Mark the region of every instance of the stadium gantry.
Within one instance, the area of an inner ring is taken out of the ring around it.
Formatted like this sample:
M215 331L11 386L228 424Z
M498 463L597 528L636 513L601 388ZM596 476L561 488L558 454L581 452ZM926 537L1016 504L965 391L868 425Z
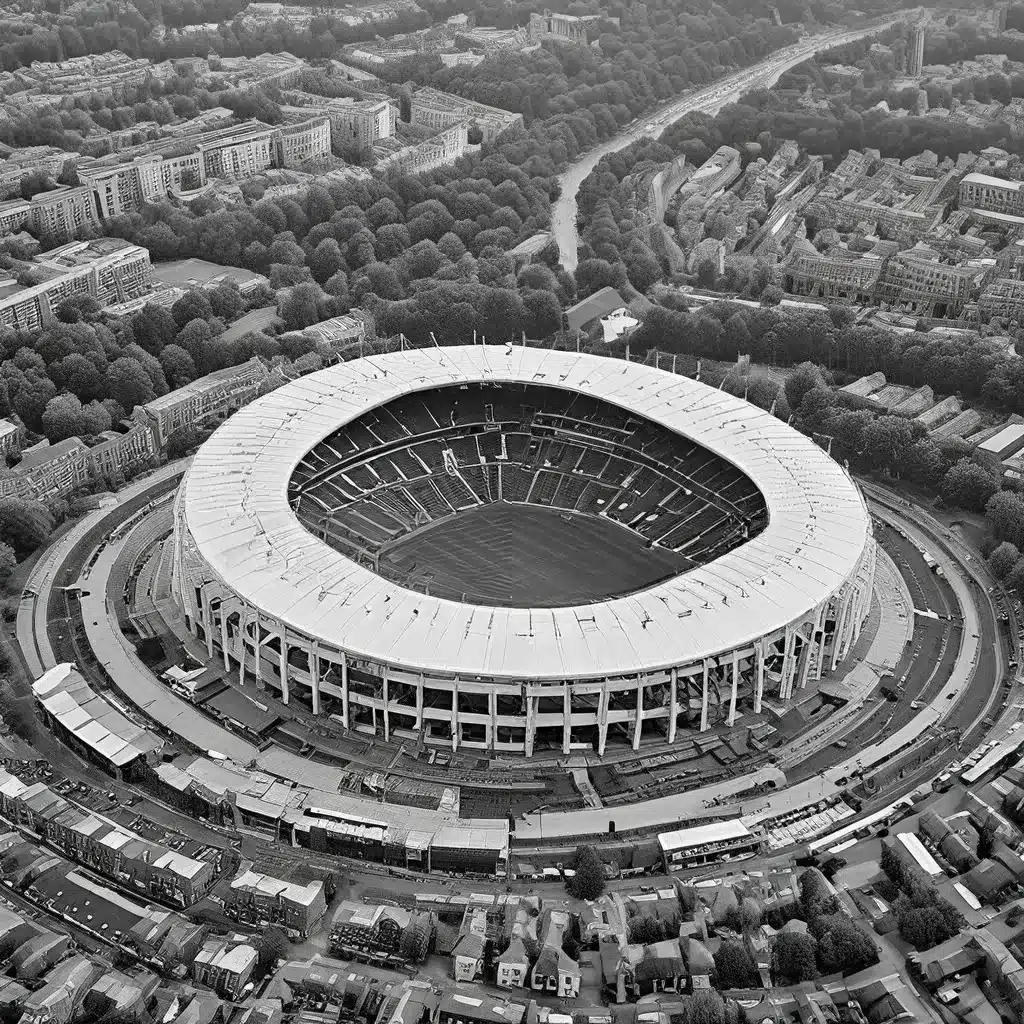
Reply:
M785 702L809 681L835 669L852 647L870 607L875 558L870 518L855 482L824 451L767 412L690 379L603 357L523 348L471 346L395 353L340 364L280 388L237 413L200 449L180 489L175 508L173 589L190 629L244 686L255 680L317 714L334 715L345 727L383 737L510 753L631 746L760 714L764 700ZM565 558L581 562L577 589L544 586L540 571L514 589L499 569L498 543L511 561L556 560L570 533L577 545ZM468 550L457 551L463 528Z

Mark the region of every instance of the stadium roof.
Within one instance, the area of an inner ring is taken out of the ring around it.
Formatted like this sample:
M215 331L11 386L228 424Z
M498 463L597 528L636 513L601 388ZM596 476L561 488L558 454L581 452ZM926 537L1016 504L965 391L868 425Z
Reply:
M379 355L340 364L297 380L246 406L220 427L195 456L178 499L199 553L231 590L292 629L366 658L419 671L520 680L580 678L661 670L736 649L812 613L854 574L871 533L864 499L846 472L812 441L759 408L693 380L645 366L602 357L522 347L470 346ZM288 481L299 462L313 446L352 419L399 396L470 381L513 382L575 389L633 411L697 442L745 472L762 491L769 513L769 525L760 534L714 561L635 594L590 605L541 609L476 606L424 595L389 582L320 541L302 526L288 505Z

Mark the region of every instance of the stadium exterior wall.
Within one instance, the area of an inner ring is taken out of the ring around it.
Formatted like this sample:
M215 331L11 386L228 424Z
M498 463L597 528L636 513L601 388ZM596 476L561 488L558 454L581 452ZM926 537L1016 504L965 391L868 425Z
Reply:
M800 614L757 635L745 634L740 644L655 669L639 666L636 671L601 671L560 679L475 673L444 672L431 665L367 656L367 636L345 638L299 631L287 620L292 609L271 610L269 600L254 601L243 584L228 585L201 550L193 529L203 518L191 497L186 476L175 504L172 587L189 629L242 685L278 692L284 703L299 703L315 714L328 714L346 728L384 738L420 740L440 746L532 755L539 749L592 749L603 755L609 742L639 747L642 740L674 743L679 736L733 723L740 712L760 714L766 701L784 704L798 690L842 662L856 642L871 605L875 568L875 545L868 520L865 538L843 581Z

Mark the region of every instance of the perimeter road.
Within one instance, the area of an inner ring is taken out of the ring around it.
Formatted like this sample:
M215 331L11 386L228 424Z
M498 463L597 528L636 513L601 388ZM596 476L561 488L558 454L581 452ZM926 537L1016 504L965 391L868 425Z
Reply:
M880 32L902 18L895 17L869 27L850 31L832 31L801 41L796 52L784 57L777 53L754 65L727 76L695 92L690 92L639 118L640 123L627 128L611 139L590 150L559 177L560 195L551 212L552 234L559 247L561 264L569 271L575 271L578 262L577 195L581 185L603 156L622 150L644 136L658 138L667 126L691 112L701 111L714 115L725 105L735 102L743 93L760 88L771 88L783 74L818 52ZM655 126L653 130L645 130L650 123Z

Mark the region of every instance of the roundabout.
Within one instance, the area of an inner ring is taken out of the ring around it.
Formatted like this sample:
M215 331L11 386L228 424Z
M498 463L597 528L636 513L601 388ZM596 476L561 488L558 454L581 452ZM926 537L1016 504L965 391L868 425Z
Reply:
M177 814L200 814L231 834L275 839L279 856L345 856L399 868L509 877L590 837L626 868L626 850L659 850L658 836L735 821L764 849L782 848L853 819L856 810L892 802L971 750L1006 693L994 611L975 577L979 569L930 517L873 487L867 489L878 547L874 596L846 664L780 702L778 690L766 696L761 716L771 727L759 740L753 703L739 703L735 722L715 718L701 732L699 688L693 694L698 716L681 714L671 741L666 714L651 717L655 727L636 736L637 684L624 729L611 724L605 750L562 721L555 735L528 758L473 744L472 731L460 731L457 745L444 733L416 742L393 725L389 736L368 716L316 713L307 687L298 682L287 697L269 676L259 681L218 645L210 658L210 639L222 635L219 623L198 642L174 590L174 559L182 538L182 466L167 467L122 493L117 506L90 514L39 562L19 613L19 634L33 675L63 661L75 661L92 684L174 748L172 760L148 765L138 788ZM170 664L204 669L235 702L233 715L223 713L224 700L184 699L159 677ZM140 656L140 641L157 638L163 646L163 657L148 665ZM355 568L376 578L381 603L391 582L352 559ZM446 603L408 586L403 601ZM279 719L264 735L252 733L261 716ZM710 840L712 858L738 840ZM928 549L944 576L930 572L921 554ZM248 413L260 416L258 404L228 421L232 428ZM309 543L326 546L297 523ZM286 486L272 496L287 503ZM226 506L225 490L211 506Z

